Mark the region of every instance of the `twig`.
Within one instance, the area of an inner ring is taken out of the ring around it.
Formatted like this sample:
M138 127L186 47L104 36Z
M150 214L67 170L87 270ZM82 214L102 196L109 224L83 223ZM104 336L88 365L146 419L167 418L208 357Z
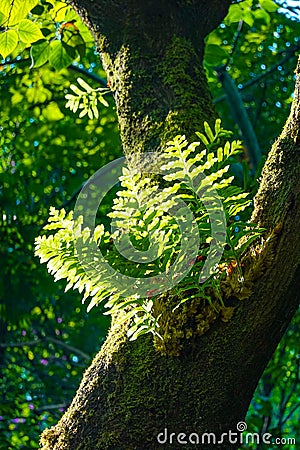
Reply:
M29 346L33 346L43 341L39 339L36 340L29 341L10 343L0 343L0 348L9 348L20 347Z
M104 87L107 87L107 83L105 79L102 78L96 74L92 72L89 72L87 69L81 68L79 66L72 64L67 68L73 71L77 72L84 75L89 78L95 81Z
M107 83L105 79L96 74L97 73L90 72L86 69L82 67L82 68L73 63L67 67L68 69L79 73L84 75L88 78L98 83L103 87L107 87ZM31 58L25 58L21 59L15 59L10 61L6 61L0 65L2 66L9 65L24 63L31 63ZM34 66L31 70L35 69L35 67Z
M45 340L55 343L60 346L65 348L71 352L76 353L81 356L85 359L88 360L90 359L90 355L89 355L82 351L74 347L59 340L55 338L50 337L46 337Z
M34 346L45 341L51 342L57 344L73 353L74 353L80 356L86 360L90 360L90 355L78 349L55 338L49 337L45 337L45 338L29 341L20 342L12 343L0 343L0 348L12 348L30 346Z
M55 404L42 406L34 409L34 412L44 411L56 409L63 408L65 408L69 406L69 404L65 403L61 403L59 404Z

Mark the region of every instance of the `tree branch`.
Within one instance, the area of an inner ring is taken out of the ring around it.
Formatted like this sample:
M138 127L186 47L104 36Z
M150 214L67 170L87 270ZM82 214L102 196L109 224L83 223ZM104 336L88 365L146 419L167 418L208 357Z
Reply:
M91 356L80 350L55 338L50 337L46 337L45 340L56 344L70 351L71 352L83 357L84 359L89 360Z
M295 58L296 57L295 53L300 49L300 44L295 46L288 50L284 50L278 54L286 53L286 56L276 63L264 72L257 76L255 78L244 83L242 87L240 87L236 88L240 91L242 91L252 86L253 85L258 83L263 79L268 76L280 66L284 64L285 62L290 61L292 54ZM226 99L227 98L226 94L225 94L213 100L213 103L216 104Z
M92 72L90 72L86 69L85 68L81 68L73 63L69 67L68 65L68 69L79 73L84 75L104 87L107 87L107 81L96 74Z

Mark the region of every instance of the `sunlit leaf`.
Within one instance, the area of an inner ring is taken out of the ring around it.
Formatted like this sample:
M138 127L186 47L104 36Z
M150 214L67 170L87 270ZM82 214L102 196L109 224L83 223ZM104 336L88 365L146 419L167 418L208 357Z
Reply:
M27 19L23 19L18 25L18 32L20 40L24 42L25 43L32 43L44 38L39 26L31 21Z
M32 46L30 51L31 55L32 62L31 67L40 67L46 63L48 61L50 52L50 46L48 41L44 41L44 42Z
M6 17L0 10L0 26L3 26L5 23Z
M277 5L273 0L259 0L259 2L263 9L264 9L269 12L273 12L277 10L279 7L278 3Z
M31 10L38 4L38 0L25 0L27 1L21 0L1 0L0 5L0 11L7 17L9 17L9 21L8 25L13 25L17 23L26 17Z
M56 69L59 70L63 69L67 67L71 64L73 60L68 54L64 48L61 42L62 41L54 40L50 45L50 50L49 61L52 66Z
M0 54L5 58L15 50L17 46L18 42L18 35L16 31L12 30L8 30L1 33L0 34Z
M213 44L208 44L205 49L205 62L210 65L218 65L225 61L229 56L227 52L220 46Z

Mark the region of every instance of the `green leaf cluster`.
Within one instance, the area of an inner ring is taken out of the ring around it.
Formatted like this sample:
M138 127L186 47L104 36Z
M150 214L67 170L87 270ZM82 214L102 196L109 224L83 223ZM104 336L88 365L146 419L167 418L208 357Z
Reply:
M244 1L230 5L229 12L226 18L226 23L229 24L236 22L243 21L251 27L257 19L262 20L266 23L270 21L269 13L275 12L279 7L273 0L261 0L257 1L249 0L244 0Z
M16 49L19 42L25 45L30 44L44 38L39 26L39 25L25 18L31 10L35 7L38 2L37 0L29 0L24 2L20 0L3 0L0 5L0 25L3 29L0 34L0 54L5 58Z
M232 3L228 14L221 25L207 36L204 62L210 87L219 116L222 117L223 123L226 128L232 130L237 138L241 136L229 103L219 79L216 75L215 68L226 65L226 69L236 85L253 127L263 154L266 155L268 150L278 135L278 130L282 129L289 111L294 87L294 74L299 46L300 21L289 19L288 10L278 9L278 5L273 1L263 2L253 1L244 1ZM246 161L248 156L248 149L244 148L244 154Z
M31 67L40 67L48 62L57 70L61 70L68 66L76 59L81 59L85 56L87 48L93 46L93 40L90 33L86 27L79 19L74 10L66 3L53 0L46 1L30 0L25 1L15 0L14 1L6 0L0 3L0 54L4 59L10 55L17 57L21 53L28 48L30 51L31 63Z
M271 18L270 13L274 13L279 7L273 0L263 0L259 1L249 0L245 0L240 2L232 4L224 21L224 25L231 27L238 23L244 23L249 27L253 27L258 24L264 29L260 37L258 34L257 39L263 40L266 26L270 24ZM210 66L219 66L229 61L231 57L231 51L227 40L226 45L222 45L222 41L218 35L218 30L214 30L207 38L205 53L205 65Z

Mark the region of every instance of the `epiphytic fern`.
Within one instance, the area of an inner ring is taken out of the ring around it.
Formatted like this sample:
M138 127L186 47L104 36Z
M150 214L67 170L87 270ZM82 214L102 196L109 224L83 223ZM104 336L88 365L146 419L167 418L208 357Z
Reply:
M36 238L36 253L43 262L48 261L48 269L57 279L66 278L67 288L77 288L83 295L83 301L90 297L89 309L103 301L111 314L123 308L122 320L131 320L129 335L133 340L141 334L151 332L159 335L159 318L153 315L153 298L165 290L175 288L178 294L178 305L189 298L180 294L192 290L197 290L209 301L205 291L208 286L218 292L224 272L220 267L234 263L238 268L242 284L243 278L240 256L262 231L248 222L245 211L251 203L247 193L234 184L234 177L230 173L230 167L235 161L234 156L242 150L240 141L227 142L221 147L220 142L226 133L217 120L214 132L205 122L205 134L197 133L200 140L189 144L184 136L177 136L167 144L160 166L162 182L138 167L124 168L120 181L122 189L118 193L110 214L111 230L105 230L103 225L98 225L93 232L86 228L74 235L74 229L80 229L80 223L74 223L72 213L51 209L49 223L44 230L57 230L55 234ZM191 227L189 235L183 232L187 224ZM149 280L148 290L141 288ZM205 145L205 149L200 148L200 141ZM198 232L199 240L194 237ZM208 260L214 262L208 266Z

